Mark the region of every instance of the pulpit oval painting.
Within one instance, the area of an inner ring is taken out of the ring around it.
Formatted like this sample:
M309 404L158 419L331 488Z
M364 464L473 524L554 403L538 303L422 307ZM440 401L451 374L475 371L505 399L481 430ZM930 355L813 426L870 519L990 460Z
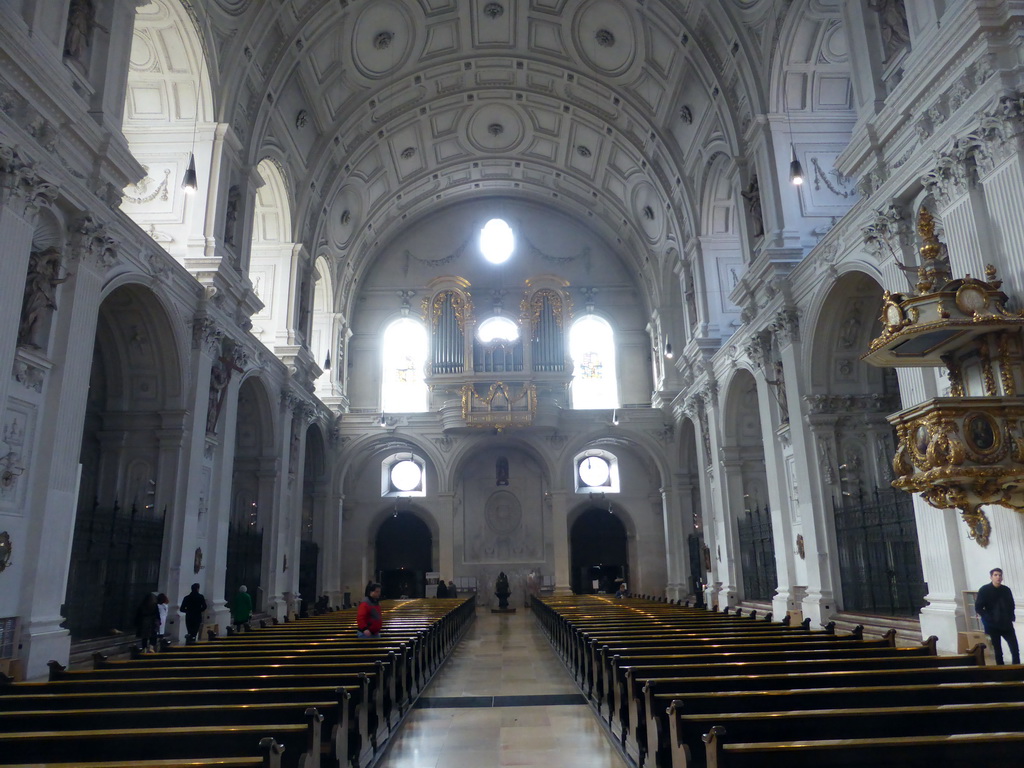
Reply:
M967 416L964 423L964 431L972 449L982 453L990 452L997 447L998 440L996 427L991 416L983 413L975 413Z

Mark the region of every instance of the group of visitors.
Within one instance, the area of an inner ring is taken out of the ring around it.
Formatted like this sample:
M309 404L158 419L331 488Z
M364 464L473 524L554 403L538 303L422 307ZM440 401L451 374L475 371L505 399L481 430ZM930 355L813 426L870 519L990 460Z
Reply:
M437 586L436 598L456 598L458 591L454 581L448 581L446 585L444 580L440 579Z
M139 639L139 650L144 653L153 653L159 650L165 636L169 605L169 599L166 594L149 592L144 595L136 611L135 618L136 634ZM199 583L193 583L189 594L184 597L179 609L185 620L187 643L197 642L208 606ZM233 623L237 631L241 631L250 621L253 610L253 603L246 586L242 584L231 602L230 608Z

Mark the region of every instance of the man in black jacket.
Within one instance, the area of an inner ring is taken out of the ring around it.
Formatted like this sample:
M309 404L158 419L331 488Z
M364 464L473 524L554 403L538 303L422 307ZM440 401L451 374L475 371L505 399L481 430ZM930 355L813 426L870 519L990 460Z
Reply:
M1013 664L1020 664L1019 647L1013 624L1015 620L1015 605L1011 590L1002 584L1003 573L1000 568L995 568L990 571L991 583L983 586L979 589L975 605L976 612L981 619L985 630L991 640L997 665L1004 665L1001 641L1005 639L1010 649Z
M183 600L179 610L185 615L187 642L195 642L203 623L204 613L207 609L205 598L199 591L200 583L193 583L191 587L191 592Z

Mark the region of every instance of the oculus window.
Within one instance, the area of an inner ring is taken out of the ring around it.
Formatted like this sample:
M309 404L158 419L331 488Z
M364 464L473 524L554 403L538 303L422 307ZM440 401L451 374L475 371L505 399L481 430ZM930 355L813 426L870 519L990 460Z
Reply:
M616 493L620 492L618 461L616 456L610 452L598 449L590 449L576 456L574 462L574 478L575 492L580 494L593 493Z
M480 251L486 260L493 264L501 264L509 259L514 250L515 244L515 239L512 229L505 220L499 218L495 218L488 221L480 232Z
M403 452L390 455L383 460L381 466L381 497L421 497L426 495L425 472L425 462L421 457L409 452Z
M383 335L382 363L382 411L386 413L426 412L428 405L428 389L423 377L428 354L428 339L426 330L422 324L410 318L401 318L388 325Z
M573 378L570 386L573 409L610 409L619 407L616 369L614 333L610 324L601 317L590 314L579 318L573 324L570 331L569 345L574 367Z

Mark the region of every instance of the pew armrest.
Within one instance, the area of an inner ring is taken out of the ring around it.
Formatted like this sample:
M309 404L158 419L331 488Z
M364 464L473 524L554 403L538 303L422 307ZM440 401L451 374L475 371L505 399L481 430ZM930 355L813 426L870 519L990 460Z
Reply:
M705 746L706 768L720 768L721 764L723 738L726 734L725 728L721 726L712 726L708 733L701 736Z
M263 762L262 764L263 768L281 768L281 755L285 748L271 737L263 737L258 744Z

